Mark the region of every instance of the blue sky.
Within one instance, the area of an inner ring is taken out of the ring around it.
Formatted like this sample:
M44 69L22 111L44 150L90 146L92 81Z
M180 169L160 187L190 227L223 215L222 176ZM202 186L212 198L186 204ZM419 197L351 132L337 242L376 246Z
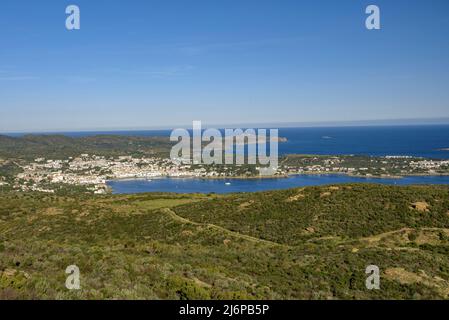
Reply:
M329 0L159 0L102 0L42 1L2 0L0 7L0 131L33 131L148 128L156 126L174 126L191 124L191 120L201 120L207 124L221 124L326 121L449 117L449 0L391 0L387 1ZM381 8L381 31L368 31L365 27L365 7L374 3ZM65 7L76 3L81 9L81 31L65 30Z

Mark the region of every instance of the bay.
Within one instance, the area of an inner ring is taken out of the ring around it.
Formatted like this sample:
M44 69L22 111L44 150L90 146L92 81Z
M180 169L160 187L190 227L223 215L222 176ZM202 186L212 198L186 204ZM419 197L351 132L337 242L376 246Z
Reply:
M449 185L449 176L408 176L401 178L373 178L357 177L337 174L321 175L304 175L293 175L286 178L266 179L231 179L227 180L221 179L178 178L158 178L150 180L123 180L109 181L108 185L112 190L114 194L128 194L150 192L194 193L214 193L221 194L241 192L251 192L288 189L297 187L326 185L350 183L374 183L392 185L438 184L445 185Z

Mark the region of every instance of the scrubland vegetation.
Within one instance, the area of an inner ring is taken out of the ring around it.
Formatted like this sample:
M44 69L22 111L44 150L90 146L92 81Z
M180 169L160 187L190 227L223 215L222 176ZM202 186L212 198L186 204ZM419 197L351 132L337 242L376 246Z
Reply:
M169 194L101 195L95 196L84 194L52 195L37 193L0 192L0 299L311 299L444 299L449 297L449 188L433 186L398 187L375 185L340 185L258 193L225 195L181 195ZM365 268L372 264L379 266L381 273L381 290L367 290L365 286ZM76 264L81 271L81 290L68 290L65 286L65 267Z

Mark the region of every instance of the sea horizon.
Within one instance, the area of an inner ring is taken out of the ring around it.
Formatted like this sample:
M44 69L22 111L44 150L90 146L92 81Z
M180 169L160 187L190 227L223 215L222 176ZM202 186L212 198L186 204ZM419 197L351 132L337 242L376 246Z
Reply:
M279 137L286 138L286 142L279 143L279 155L296 154L323 155L355 155L378 156L408 156L435 159L449 159L449 124L412 124L408 125L349 126L317 127L279 127ZM79 131L52 133L19 133L3 135L18 138L27 135L62 135L74 138L107 135L153 137L170 137L171 129L162 129L160 130L133 130L111 131Z
M239 128L277 128L281 129L298 128L326 128L369 127L391 127L424 126L449 126L449 116L448 118L396 119L368 120L340 121L319 121L297 122L250 123L216 124L207 124L207 122L202 124L204 129L213 128L223 129L228 128L232 129ZM178 128L183 128L188 129L192 127L192 122L191 124L141 127L122 127L90 128L60 129L43 129L21 130L0 130L0 135L12 136L31 135L48 135L57 134L61 135L82 134L108 134L114 132L123 132L127 133L132 132L159 131L166 131Z

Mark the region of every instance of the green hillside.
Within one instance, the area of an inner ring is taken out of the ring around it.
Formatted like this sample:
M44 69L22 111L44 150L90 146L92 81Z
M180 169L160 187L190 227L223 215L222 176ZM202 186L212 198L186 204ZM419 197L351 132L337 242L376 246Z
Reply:
M25 135L21 137L12 137L0 135L0 158L17 158L29 160L40 157L45 157L51 159L65 159L69 157L76 157L83 153L105 156L119 156L124 154L128 155L143 156L168 156L172 144L167 137L144 137L130 136L108 135L101 135L81 137L76 138L62 135Z
M449 187L423 186L399 187L374 185L341 185L259 193L225 195L191 195L155 194L90 196L86 195L61 196L32 193L0 193L0 298L55 299L101 299L105 298L148 299L399 299L449 298ZM76 264L81 271L81 291L70 291L65 288L65 267ZM381 273L381 289L369 291L365 286L365 267L373 264L379 266Z

